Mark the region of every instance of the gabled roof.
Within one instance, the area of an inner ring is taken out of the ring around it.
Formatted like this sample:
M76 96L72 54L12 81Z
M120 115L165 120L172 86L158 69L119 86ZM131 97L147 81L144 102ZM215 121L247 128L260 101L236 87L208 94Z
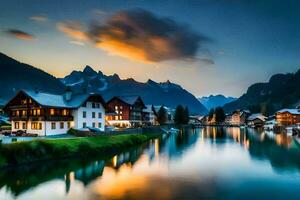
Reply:
M143 101L140 96L116 96L114 97L107 102L108 103L110 103L112 100L117 99L118 99L125 103L129 105L133 105L139 100L141 101L144 108L146 108L146 107Z
M300 115L300 110L296 109L282 109L276 112L277 113L282 113L287 112L291 114Z
M256 113L251 115L246 119L250 121L257 119L264 121L268 118L260 113Z
M68 101L65 99L64 94L53 94L49 93L30 90L20 90L7 104L18 95L22 93L33 99L35 102L42 106L49 107L71 108L77 108L81 106L86 100L91 97L96 96L101 98L101 102L106 108L105 103L101 95L99 94L80 94L72 95L71 99Z

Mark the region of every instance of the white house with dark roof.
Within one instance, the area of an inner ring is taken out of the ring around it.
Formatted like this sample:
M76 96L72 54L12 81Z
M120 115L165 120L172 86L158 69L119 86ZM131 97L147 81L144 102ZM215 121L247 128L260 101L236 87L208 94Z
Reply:
M79 129L89 127L97 128L101 131L105 131L105 113L106 105L101 95L97 94L79 94L73 95L71 91L67 91L63 95L53 94L31 90L21 90L5 105L4 109L8 114L10 118L12 126L12 132L22 131L29 133L36 134L40 136L44 136L62 134L66 133L71 128Z

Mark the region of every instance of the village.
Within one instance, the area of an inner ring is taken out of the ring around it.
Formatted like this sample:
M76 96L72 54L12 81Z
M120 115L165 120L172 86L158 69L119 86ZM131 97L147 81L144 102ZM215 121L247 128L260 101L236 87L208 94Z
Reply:
M106 133L112 133L118 131L130 130L134 132L133 128L152 127L162 125L177 125L182 123L175 119L177 108L170 108L163 105L145 105L144 100L139 96L114 96L106 102L100 94L90 93L86 93L74 94L70 89L66 89L65 93L60 95L56 94L46 93L35 89L33 90L20 90L6 103L1 105L1 113L0 118L2 134L9 137L14 137L14 141L17 141L17 136L25 136L33 137L40 136L44 137L59 136L66 136L69 132ZM248 110L237 110L231 113L224 114L220 117L215 113L210 113L206 116L196 115L189 115L187 109L188 120L184 123L194 127L209 126L237 127L246 128L258 128L277 133L285 133L292 136L299 135L300 129L300 104L294 108L282 109L270 116L265 116L260 113L252 113Z

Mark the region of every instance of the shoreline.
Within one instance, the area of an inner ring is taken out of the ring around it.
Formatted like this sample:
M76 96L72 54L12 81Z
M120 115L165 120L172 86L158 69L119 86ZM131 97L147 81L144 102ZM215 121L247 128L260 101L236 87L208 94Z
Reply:
M0 147L0 167L1 169L13 167L46 161L52 161L71 158L81 158L85 156L97 156L101 155L103 156L115 154L133 146L142 144L152 139L160 137L162 133L144 133L142 134L131 134L91 137L60 139L40 139L29 141L12 143L10 144L2 144Z

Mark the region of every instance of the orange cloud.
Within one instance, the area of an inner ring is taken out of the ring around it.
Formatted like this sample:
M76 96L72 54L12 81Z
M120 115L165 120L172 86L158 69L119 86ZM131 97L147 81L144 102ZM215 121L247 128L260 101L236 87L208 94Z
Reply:
M71 38L75 40L84 41L88 40L88 38L87 34L83 31L80 23L75 21L66 21L57 24L57 29L62 32L69 36Z
M11 29L7 31L7 35L8 33L9 35L18 39L25 40L33 40L36 38L31 34L15 29Z

